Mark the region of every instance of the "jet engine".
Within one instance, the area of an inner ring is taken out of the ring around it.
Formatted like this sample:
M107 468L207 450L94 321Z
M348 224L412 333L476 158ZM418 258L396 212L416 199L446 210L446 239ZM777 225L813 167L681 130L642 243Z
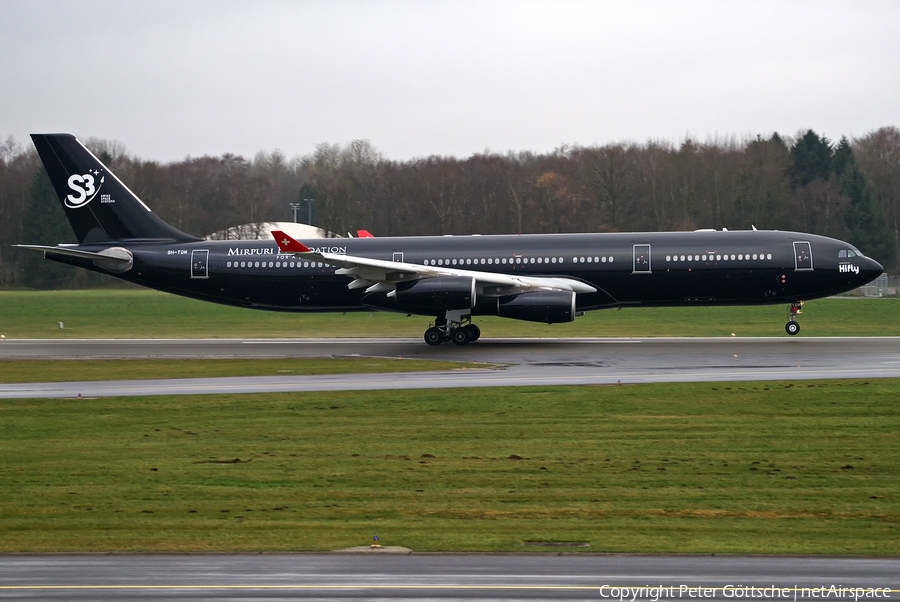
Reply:
M395 296L397 304L401 306L409 306L426 307L447 310L463 310L472 308L476 302L475 281L472 277L440 277L417 280L397 286Z
M576 318L575 301L575 293L568 291L548 291L546 292L533 292L520 294L507 300L501 300L498 307L497 315L508 318L538 322L544 322L548 324L570 322Z

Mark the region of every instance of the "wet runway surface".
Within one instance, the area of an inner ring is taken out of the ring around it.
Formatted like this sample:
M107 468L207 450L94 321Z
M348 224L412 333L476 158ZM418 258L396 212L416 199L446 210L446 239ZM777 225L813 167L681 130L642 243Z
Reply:
M0 359L147 358L279 358L376 356L468 361L466 370L384 374L246 377L57 383L0 384L0 398L125 396L178 394L433 388L634 383L900 377L900 337L844 338L682 338L616 339L485 339L466 346L429 347L417 339L270 339L242 340L56 340L3 341L0 345ZM503 370L476 369L474 363L503 364Z
M579 600L728 599L807 600L826 598L814 588L835 588L833 599L854 600L854 592L836 596L838 589L863 588L862 599L881 600L900 597L900 559L709 556L493 555L268 554L264 555L114 555L0 556L0 600L268 600L313 599L319 600L400 599ZM873 597L865 598L865 588L872 588Z

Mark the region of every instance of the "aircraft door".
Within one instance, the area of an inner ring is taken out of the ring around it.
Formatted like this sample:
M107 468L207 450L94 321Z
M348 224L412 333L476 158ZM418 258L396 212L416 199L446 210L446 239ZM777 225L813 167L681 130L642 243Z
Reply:
M809 271L813 270L813 263L810 243L806 241L798 241L793 243L795 259L795 270L800 271Z
M393 252L393 262L398 262L402 263L404 260L404 256L403 252Z
M191 254L191 279L204 279L208 278L208 250L193 250Z
M651 273L651 245L647 244L637 244L633 246L633 273Z

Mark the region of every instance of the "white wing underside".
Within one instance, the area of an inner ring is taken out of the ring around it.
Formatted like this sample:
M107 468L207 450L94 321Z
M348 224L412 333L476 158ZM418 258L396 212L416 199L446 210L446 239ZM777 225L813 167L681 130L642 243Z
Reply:
M387 292L391 297L397 283L426 278L443 277L470 277L475 279L478 293L485 296L500 296L537 291L571 291L577 293L592 293L598 291L595 287L575 279L560 277L517 276L484 271L459 269L443 266L427 266L402 262L389 261L337 254L310 252L294 252L293 255L317 260L339 267L335 273L355 278L348 285L349 289L365 288L367 292Z

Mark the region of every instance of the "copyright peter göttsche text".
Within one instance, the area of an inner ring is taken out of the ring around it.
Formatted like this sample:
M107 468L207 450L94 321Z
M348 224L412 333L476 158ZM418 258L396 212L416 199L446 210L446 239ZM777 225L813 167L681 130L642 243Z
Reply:
M606 599L635 602L639 600L651 602L666 599L712 599L716 598L737 599L782 600L786 601L827 599L852 601L890 599L894 590L887 587L846 587L839 585L812 587L780 587L773 585L767 587L736 585L727 585L719 587L711 587L680 585L676 586L649 586L627 587L604 585L599 590L600 597Z

